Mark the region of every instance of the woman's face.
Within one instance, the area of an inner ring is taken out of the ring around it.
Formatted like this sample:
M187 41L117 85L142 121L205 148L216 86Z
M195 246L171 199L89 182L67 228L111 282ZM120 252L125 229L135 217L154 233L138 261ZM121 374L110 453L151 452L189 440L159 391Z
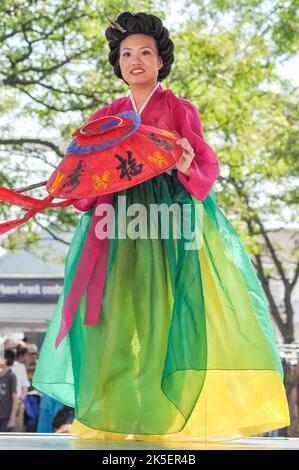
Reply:
M119 63L122 75L125 81L131 86L145 84L155 84L157 81L158 74L163 65L161 57L159 56L155 40L152 36L141 34L135 34L129 36L122 41L120 45L120 52Z

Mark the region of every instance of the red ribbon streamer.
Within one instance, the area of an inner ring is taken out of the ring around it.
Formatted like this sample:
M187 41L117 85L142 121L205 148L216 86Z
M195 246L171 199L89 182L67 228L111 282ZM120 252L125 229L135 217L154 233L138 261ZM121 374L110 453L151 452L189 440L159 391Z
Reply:
M75 200L73 199L65 200L58 202L52 202L54 197L49 195L43 199L39 199L28 196L15 191L4 187L0 187L0 201L4 202L20 207L28 209L26 213L20 219L16 219L0 223L0 235L5 233L22 224L26 222L33 217L39 212L47 208L52 207L67 207L73 204Z

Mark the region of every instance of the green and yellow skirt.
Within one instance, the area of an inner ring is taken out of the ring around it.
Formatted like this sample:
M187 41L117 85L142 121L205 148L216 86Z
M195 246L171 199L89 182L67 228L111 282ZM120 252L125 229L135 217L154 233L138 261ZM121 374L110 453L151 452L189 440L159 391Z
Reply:
M166 173L117 194L126 197L126 205L141 204L149 211L150 205L175 206L168 236L164 236L165 230L165 215L155 218L157 237L120 237L117 216L119 209L118 197L114 197L115 223L115 237L110 240L106 278L102 302L99 306L100 319L97 325L84 325L86 294L82 298L71 330L56 350L54 343L59 329L64 301L72 282L92 216L93 210L84 213L77 227L67 256L65 272L65 285L43 344L33 383L34 387L65 404L75 408L75 420L71 432L82 437L121 440L133 433L135 439L150 440L202 440L232 438L257 434L287 426L289 422L288 410L283 383L282 370L264 294L250 259L238 235L217 204L212 191L203 203L190 196L173 172L172 176ZM188 236L179 236L175 227L184 222L187 216L192 230ZM127 215L126 224L132 223Z

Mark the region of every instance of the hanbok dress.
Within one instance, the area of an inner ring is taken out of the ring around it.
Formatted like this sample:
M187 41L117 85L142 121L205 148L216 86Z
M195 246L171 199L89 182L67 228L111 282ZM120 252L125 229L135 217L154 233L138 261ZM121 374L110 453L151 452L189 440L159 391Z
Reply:
M289 416L283 381L283 373L265 297L252 263L238 235L217 203L216 196L211 188L218 175L218 163L215 154L205 141L198 111L195 105L157 84L140 112L141 123L177 133L188 140L195 153L189 177L174 169L118 193L78 201L76 205L83 213L72 240L66 260L64 286L43 344L33 382L34 387L65 404L75 408L75 420L70 433L87 438L123 440L133 435L136 440L207 440L215 438L233 438L261 433L289 425ZM145 236L127 237L123 232L132 222L131 215L117 216L134 204L148 209L142 220L148 222L151 205L175 206L168 235L165 237L165 216L158 215L155 220L156 237ZM115 210L114 235L101 240L96 236L97 208L102 204L111 204ZM136 109L133 97L129 95L115 100L92 115L90 120ZM178 237L176 228L187 218L192 230Z

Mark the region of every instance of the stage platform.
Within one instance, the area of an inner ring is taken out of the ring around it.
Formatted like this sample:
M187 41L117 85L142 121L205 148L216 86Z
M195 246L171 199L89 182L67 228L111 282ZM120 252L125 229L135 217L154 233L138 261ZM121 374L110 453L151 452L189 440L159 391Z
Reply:
M134 441L132 438L125 441L112 441L108 440L104 441L80 439L66 434L8 433L0 433L0 450L97 450L101 451L114 450L130 451L135 450L225 450L299 450L299 438L284 438L252 437L230 441L188 442L150 442Z

